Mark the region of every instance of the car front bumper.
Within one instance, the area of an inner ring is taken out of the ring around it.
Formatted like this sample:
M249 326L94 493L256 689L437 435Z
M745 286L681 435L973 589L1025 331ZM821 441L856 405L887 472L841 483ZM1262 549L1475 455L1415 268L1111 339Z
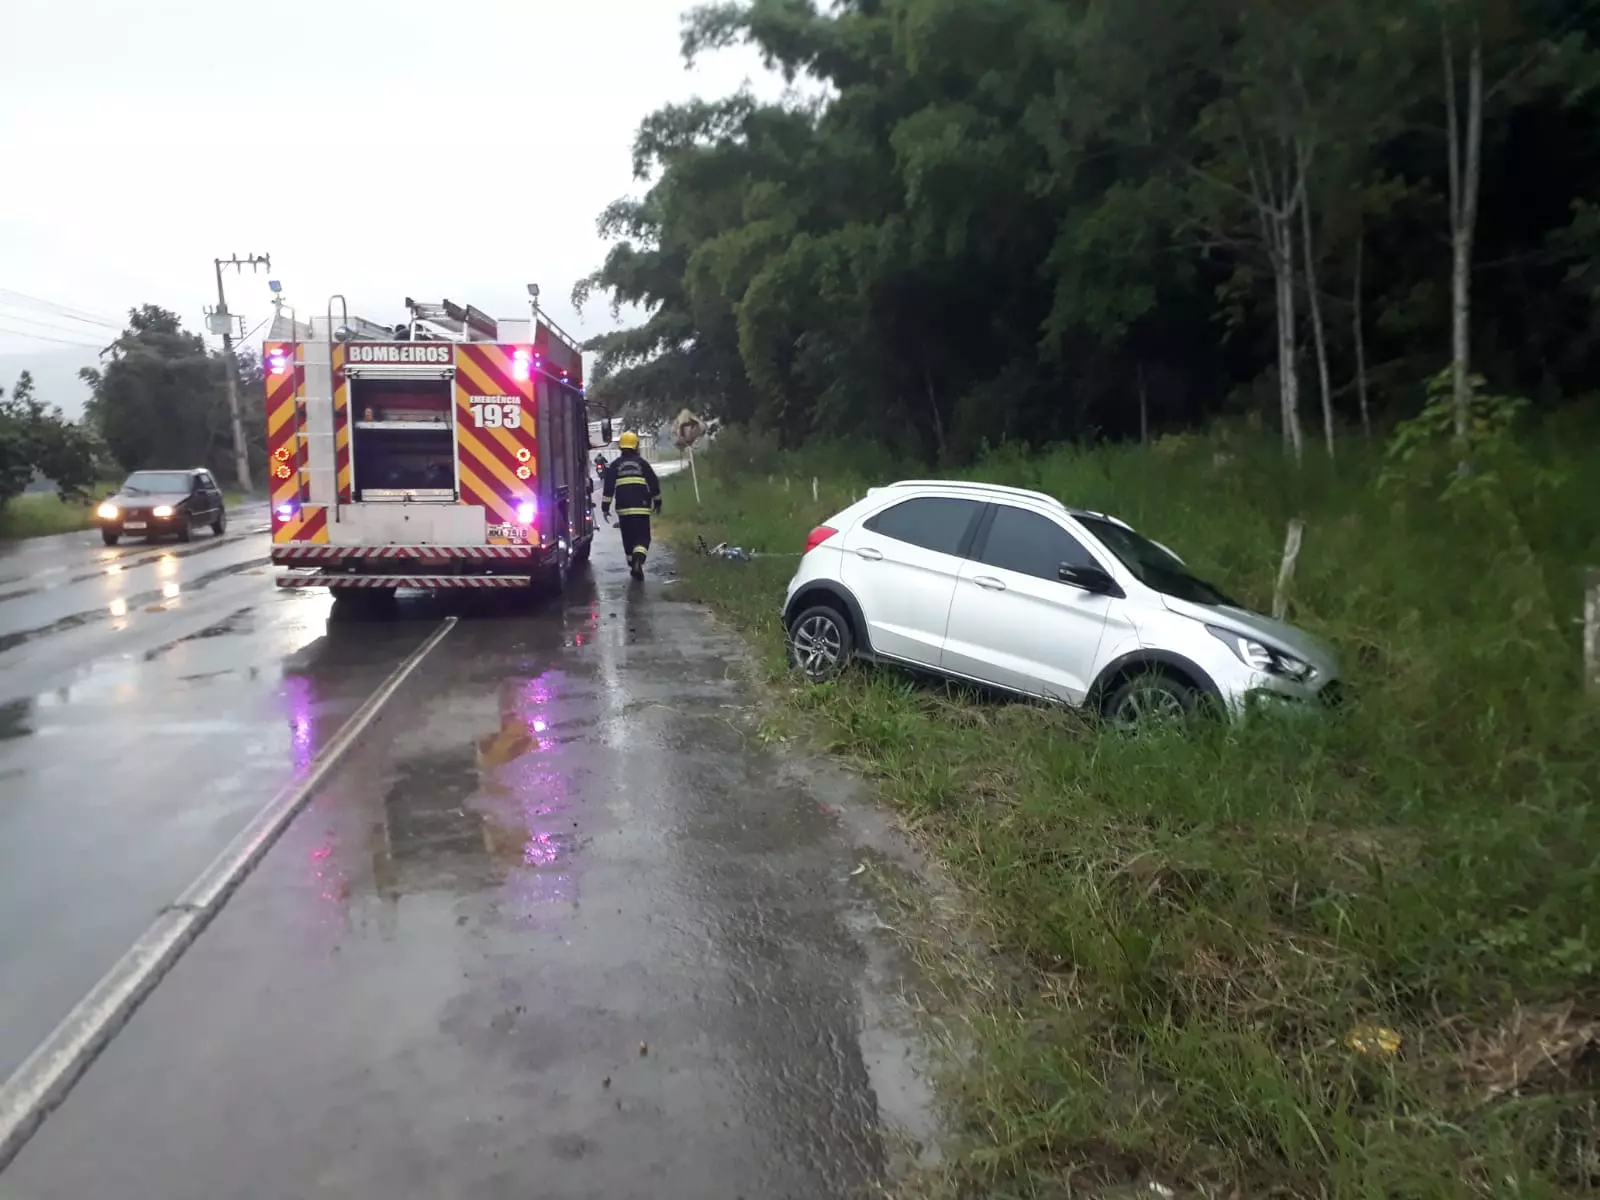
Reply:
M152 514L135 515L125 512L114 518L95 517L98 527L112 532L134 534L170 532L181 527L187 518L187 510L177 509L172 514L158 518Z

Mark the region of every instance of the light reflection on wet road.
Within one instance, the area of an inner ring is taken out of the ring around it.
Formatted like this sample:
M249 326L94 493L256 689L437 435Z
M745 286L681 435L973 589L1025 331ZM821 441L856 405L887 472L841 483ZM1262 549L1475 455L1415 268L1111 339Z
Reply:
M901 1128L926 1136L929 1100L894 1001L900 962L852 873L866 825L841 826L838 811L870 811L845 785L756 747L745 693L729 676L737 645L654 579L640 591L604 551L598 572L574 582L564 603L536 613L409 599L387 618L328 622L326 599L272 593L266 579L240 574L214 584L223 619L158 652L100 660L54 703L35 698L13 723L0 711L0 773L17 773L0 806L0 960L6 964L0 1066L24 1052L148 918L151 898L175 893L261 801L295 774L447 607L463 619L359 740L272 852L0 1181L6 1200L120 1197L830 1197L862 1196L889 1171Z

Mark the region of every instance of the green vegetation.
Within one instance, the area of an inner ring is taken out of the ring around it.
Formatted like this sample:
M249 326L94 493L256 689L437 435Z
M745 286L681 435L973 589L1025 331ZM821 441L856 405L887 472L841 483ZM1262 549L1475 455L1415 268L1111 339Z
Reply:
M777 103L747 93L663 107L642 121L632 155L643 195L616 201L599 219L616 246L573 296L641 306L643 323L595 338L594 395L641 413L693 410L770 430L791 447L809 438L869 437L927 461L972 462L989 446L1189 428L1221 412L1267 417L1296 455L1347 428L1380 428L1417 412L1426 380L1447 368L1453 428L1465 434L1474 374L1546 411L1594 387L1600 363L1595 230L1600 229L1600 7L1580 0L749 0L700 6L684 19L685 58L744 44L797 86Z
M54 481L57 487L57 505L64 512L86 497L86 487L94 479L94 445L92 437L76 424L65 419L59 407L47 406L37 397L31 373L23 371L8 395L0 388L0 529L8 523L7 511L40 472ZM31 505L40 511L17 519L26 525L39 520L59 520L47 506Z
M207 348L203 337L185 330L175 313L147 304L130 312L127 329L113 342L104 368L79 372L92 391L85 417L103 439L110 458L126 472L144 468L205 466L221 481L234 481L236 474L226 384L227 361ZM237 353L237 387L253 479L266 479L266 421L262 370L252 352Z
M683 586L749 630L789 712L826 747L859 763L969 888L1002 960L1026 964L1025 981L969 995L976 1047L953 1079L961 1142L947 1183L964 1195L1067 1197L1141 1173L1168 1186L1220 1196L1545 1197L1592 1194L1600 1179L1596 1033L1600 1009L1600 710L1579 689L1580 568L1600 562L1600 535L1591 508L1599 442L1569 409L1561 426L1478 444L1484 470L1462 487L1419 421L1385 458L1342 445L1337 469L1311 458L1302 469L1244 430L1163 439L1146 448L992 454L968 475L1035 488L1125 517L1255 607L1268 604L1289 516L1308 521L1290 616L1339 647L1360 702L1331 718L1122 738L1067 713L979 700L867 668L816 689L783 675L777 609L808 529L896 469L858 446L817 446L801 457L730 430L700 461L701 506L683 477L668 482L668 526ZM697 535L773 555L738 564L689 552ZM1398 1054L1357 1052L1347 1039L1368 1023L1399 1034Z
M91 528L94 523L94 513L98 497L63 498L53 493L33 493L20 496L0 510L0 541L61 533Z

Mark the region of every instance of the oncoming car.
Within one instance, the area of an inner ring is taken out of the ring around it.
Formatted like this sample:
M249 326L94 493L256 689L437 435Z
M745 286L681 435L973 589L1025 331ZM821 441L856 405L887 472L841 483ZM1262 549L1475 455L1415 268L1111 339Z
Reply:
M226 517L223 495L209 471L197 468L184 470L143 470L133 472L118 491L97 507L96 520L106 545L114 547L124 535L151 538L171 534L182 541L190 541L195 527L207 525L219 536L226 530Z
M1068 507L1044 493L984 484L920 479L880 487L812 531L782 608L791 664L814 683L830 678L856 657L1094 711L1120 725L1187 714L1206 704L1237 714L1258 702L1294 705L1333 703L1339 696L1339 667L1331 650L1302 630L1248 610L1188 570L1181 558L1114 517Z

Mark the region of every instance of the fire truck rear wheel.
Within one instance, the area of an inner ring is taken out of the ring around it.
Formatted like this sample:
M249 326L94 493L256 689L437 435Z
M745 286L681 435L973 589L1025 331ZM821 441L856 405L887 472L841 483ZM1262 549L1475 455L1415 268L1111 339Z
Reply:
M385 611L395 604L397 597L396 590L389 588L331 588L334 609L342 616L374 615Z
M529 599L535 602L562 594L564 581L560 566L545 566L534 569L527 592Z

